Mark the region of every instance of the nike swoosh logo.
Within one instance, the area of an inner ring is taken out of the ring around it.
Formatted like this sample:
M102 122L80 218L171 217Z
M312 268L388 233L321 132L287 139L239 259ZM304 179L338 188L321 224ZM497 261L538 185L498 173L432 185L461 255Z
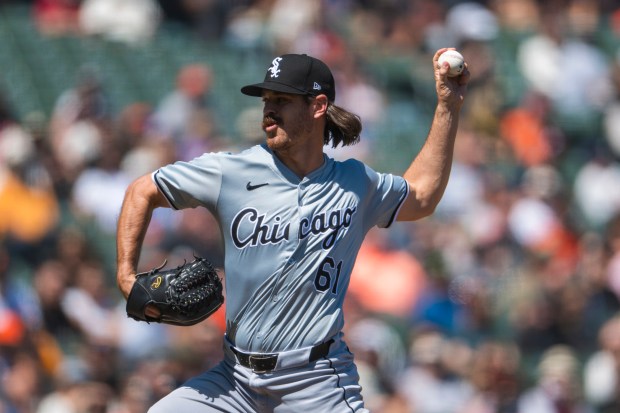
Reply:
M265 183L254 185L251 184L251 181L249 181L246 186L246 189L249 191L251 191L264 186L269 185L269 183Z

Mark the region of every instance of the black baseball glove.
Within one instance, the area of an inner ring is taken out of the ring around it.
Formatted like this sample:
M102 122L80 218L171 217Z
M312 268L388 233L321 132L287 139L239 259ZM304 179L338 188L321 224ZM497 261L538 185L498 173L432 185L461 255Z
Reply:
M211 263L203 258L195 257L193 262L181 265L174 269L162 270L166 263L159 267L147 272L136 274L136 280L127 299L126 311L129 317L139 321L168 323L173 325L188 326L196 324L207 318L221 306L224 300L222 282ZM148 304L155 306L160 312L160 318L153 318L146 315L145 310Z

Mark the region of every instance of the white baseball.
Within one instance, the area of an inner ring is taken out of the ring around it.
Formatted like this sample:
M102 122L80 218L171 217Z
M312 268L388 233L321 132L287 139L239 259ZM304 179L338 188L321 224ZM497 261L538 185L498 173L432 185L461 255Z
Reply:
M464 69L464 57L458 52L454 50L448 50L440 55L438 59L438 64L442 67L444 62L449 62L450 68L448 74L449 77L452 77L460 75Z

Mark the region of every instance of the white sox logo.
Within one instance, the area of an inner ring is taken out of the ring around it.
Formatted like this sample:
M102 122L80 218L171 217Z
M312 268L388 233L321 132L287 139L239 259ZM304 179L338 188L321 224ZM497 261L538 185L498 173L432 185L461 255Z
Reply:
M277 78L280 72L279 66L279 62L283 60L282 59L281 57L277 57L272 61L272 65L268 70L270 73L271 71L271 78Z
M266 219L266 214L260 215L255 208L247 208L240 211L234 218L231 225L231 238L237 248L242 249L248 246L253 247L259 245L276 244L289 238L290 222L283 226L281 224L282 219L277 215L273 220ZM352 207L319 214L301 220L298 235L301 240L312 234L317 235L328 233L322 244L323 249L328 249L334 245L337 235L341 228L348 228L351 224L353 215L356 211L356 207ZM246 229L248 225L252 227L250 231ZM274 224L265 224L271 220Z

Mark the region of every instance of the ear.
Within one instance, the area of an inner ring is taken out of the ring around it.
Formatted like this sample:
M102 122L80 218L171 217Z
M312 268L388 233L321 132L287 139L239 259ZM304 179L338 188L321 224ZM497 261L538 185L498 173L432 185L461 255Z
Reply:
M312 109L314 113L314 118L319 118L325 115L327 111L328 103L328 99L326 95L322 94L320 94L315 97L312 104Z

